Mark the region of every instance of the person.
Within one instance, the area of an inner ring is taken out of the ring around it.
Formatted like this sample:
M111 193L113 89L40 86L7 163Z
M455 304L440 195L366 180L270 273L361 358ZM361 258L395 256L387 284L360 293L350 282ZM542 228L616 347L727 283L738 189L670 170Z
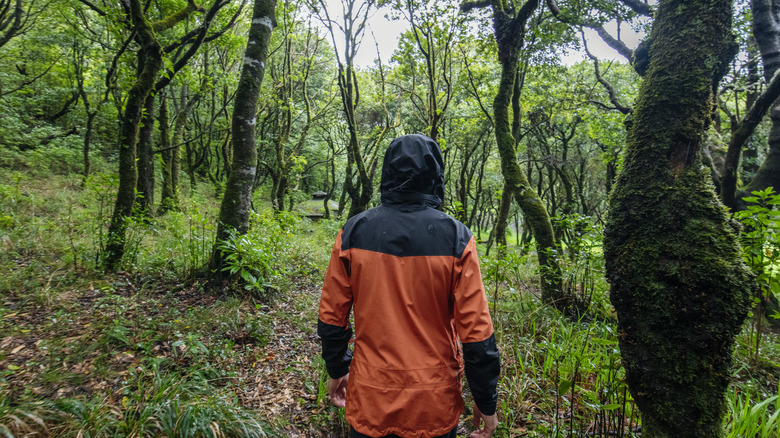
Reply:
M474 427L483 426L470 435L474 438L490 438L496 428L497 382L500 368L499 357L478 261L475 239L466 226L438 209L444 196L444 165L439 145L429 137L415 134L396 138L385 152L381 183L381 205L350 218L338 233L324 282L319 309L318 333L322 343L322 354L329 376L329 395L335 406L346 407L346 418L351 427L349 437L454 437L464 406L461 383L464 370L474 401ZM350 313L354 307L355 350L348 349L351 338Z

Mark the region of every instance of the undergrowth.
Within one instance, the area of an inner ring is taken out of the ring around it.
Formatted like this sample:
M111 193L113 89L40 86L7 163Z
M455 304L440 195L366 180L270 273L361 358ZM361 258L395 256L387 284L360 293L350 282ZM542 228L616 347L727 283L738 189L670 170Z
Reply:
M181 210L131 224L128 249L120 272L109 274L97 270L116 187L115 178L95 174L82 189L79 177L53 176L38 179L17 172L0 178L0 363L0 436L100 437L107 436L345 436L347 427L342 410L334 408L327 399L327 380L314 331L321 282L340 221L311 222L294 215L262 210L253 215L250 233L223 242L228 268L242 278L231 291L214 291L202 280L212 246L218 204L209 187L183 188ZM589 304L580 321L571 321L539 302L535 258L529 248L511 246L481 260L503 366L499 387L499 437L641 436L641 418L625 383L600 252L600 230L585 218L560 219L560 227L570 227L560 259L567 288ZM728 412L724 427L728 436L777 436L777 370L780 365L780 343L775 332L765 329L757 351L754 325L747 323L736 347L734 382L727 396ZM460 432L470 430L466 413ZM256 198L255 206L268 204Z

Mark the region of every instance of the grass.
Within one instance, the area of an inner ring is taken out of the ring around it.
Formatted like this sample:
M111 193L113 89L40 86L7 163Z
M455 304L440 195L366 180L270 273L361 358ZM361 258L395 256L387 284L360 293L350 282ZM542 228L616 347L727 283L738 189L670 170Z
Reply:
M217 202L207 186L182 196L182 211L131 225L131 248L120 272L108 275L95 269L115 188L113 179L98 175L82 190L78 176L35 178L17 174L0 178L0 334L0 436L110 437L115 436L346 436L344 413L327 402L327 380L314 331L319 290L339 221L308 222L289 215L275 216L264 211L253 218L253 228L239 248L247 255L233 266L247 271L249 281L228 290L212 291L199 279L213 243ZM499 437L639 436L640 417L624 381L615 328L595 245L592 251L564 265L573 290L590 296L590 314L574 323L539 303L534 253L510 246L503 260L482 255L483 274L504 366L499 386ZM724 426L729 436L777 436L777 373L780 362L780 341L774 333L765 334L758 365L750 360L752 337L748 325L738 340L733 388L728 394L729 415ZM470 430L468 413L463 418L461 433Z

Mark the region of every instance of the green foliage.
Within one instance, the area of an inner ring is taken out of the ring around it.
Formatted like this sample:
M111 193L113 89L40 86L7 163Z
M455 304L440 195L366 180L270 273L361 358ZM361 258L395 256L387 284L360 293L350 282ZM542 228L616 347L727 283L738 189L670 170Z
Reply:
M780 412L777 408L778 395L769 397L757 402L751 399L751 394L743 395L735 391L727 394L728 413L724 420L724 425L727 432L727 438L739 438L744 437L767 438L776 437L780 428ZM770 409L774 404L775 410Z
M290 277L305 276L316 269L310 253L297 244L294 235L305 231L311 223L292 212L267 212L253 215L250 219L250 230L247 234L230 233L228 239L218 243L217 248L222 252L225 266L223 270L233 276L237 276L243 280L245 290L262 297L289 284Z
M755 307L754 320L754 327L756 332L754 356L754 363L758 364L760 343L763 335L763 319L769 304L773 299L776 303L775 295L780 291L780 283L778 279L777 265L780 255L780 211L774 211L774 206L780 204L780 195L776 194L771 186L766 189L753 192L753 196L743 198L748 204L745 210L736 212L735 216L744 227L742 237L744 258L754 274L758 285L754 292L753 303ZM780 318L780 314L776 310L771 317L775 319Z

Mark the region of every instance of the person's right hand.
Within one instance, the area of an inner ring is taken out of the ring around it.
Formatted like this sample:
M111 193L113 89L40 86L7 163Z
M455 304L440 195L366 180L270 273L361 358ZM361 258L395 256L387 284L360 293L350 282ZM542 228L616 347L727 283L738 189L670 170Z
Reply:
M498 424L497 416L496 414L490 415L484 415L474 403L473 408L474 412L472 421L475 428L479 427L481 422L485 422L482 428L476 430L470 434L470 438L491 438L496 429Z
M348 382L349 377L349 373L348 373L340 378L336 379L329 378L328 387L328 391L331 401L335 406L340 407L345 407L346 403L346 389Z

